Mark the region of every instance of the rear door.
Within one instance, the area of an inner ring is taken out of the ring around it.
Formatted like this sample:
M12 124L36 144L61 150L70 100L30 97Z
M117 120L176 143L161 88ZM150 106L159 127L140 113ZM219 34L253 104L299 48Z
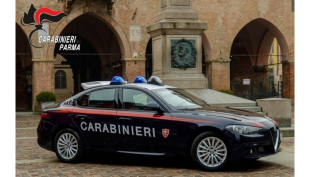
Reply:
M87 143L87 147L91 148L95 148L107 150L117 150L119 147L117 143L120 137L116 130L117 126L116 111L117 113L117 101L116 103L117 89L115 88L106 88L92 91L78 98L76 102L77 107L72 110L72 118L78 128L82 133Z
M164 111L163 114L158 114L158 111L150 110L145 110L144 107L147 103L154 102L160 104L156 99L147 92L141 89L131 88L122 88L119 92L120 104L120 108L117 113L117 117L120 125L121 125L121 130L123 135L122 140L121 149L125 151L129 151L133 153L140 153L145 152L150 153L154 153L154 155L163 155L163 153L169 151L171 133L170 135L171 123L171 116L168 112Z

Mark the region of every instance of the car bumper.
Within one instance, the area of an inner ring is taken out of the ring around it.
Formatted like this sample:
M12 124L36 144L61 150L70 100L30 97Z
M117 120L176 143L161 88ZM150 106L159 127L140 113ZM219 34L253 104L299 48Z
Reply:
M228 145L230 150L230 159L233 160L248 158L249 159L256 159L267 156L275 154L281 151L280 147L281 141L281 133L278 128L276 131L270 130L268 130L259 134L247 135L240 134L226 130L225 133L227 137L228 141Z
M37 129L37 141L40 147L41 147L48 150L53 151L53 132L54 126L48 122L44 120L41 119Z

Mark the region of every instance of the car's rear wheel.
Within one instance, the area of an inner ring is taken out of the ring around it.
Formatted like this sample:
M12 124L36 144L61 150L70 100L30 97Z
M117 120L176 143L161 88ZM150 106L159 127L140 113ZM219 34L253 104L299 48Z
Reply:
M217 170L221 169L225 166L228 161L228 149L226 144L223 138L215 133L213 132L207 132L200 134L194 141L191 150L191 155L193 160L198 166L204 170Z
M55 138L54 143L54 149L56 154L60 161L68 163L76 162L81 158L82 154L82 145L80 137L77 133L77 132L71 129L67 128L58 132L58 133Z

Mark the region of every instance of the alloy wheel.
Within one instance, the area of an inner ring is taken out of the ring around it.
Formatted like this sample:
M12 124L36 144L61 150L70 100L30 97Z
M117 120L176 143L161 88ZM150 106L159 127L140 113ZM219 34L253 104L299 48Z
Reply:
M200 142L197 147L197 156L200 162L204 165L212 168L220 166L222 164L223 164L227 157L227 148L224 142L220 139L216 137L208 137L200 141Z
M69 133L64 133L58 138L57 145L57 150L59 154L60 155L65 159L71 159L75 157L78 152L78 142L76 138L73 134Z

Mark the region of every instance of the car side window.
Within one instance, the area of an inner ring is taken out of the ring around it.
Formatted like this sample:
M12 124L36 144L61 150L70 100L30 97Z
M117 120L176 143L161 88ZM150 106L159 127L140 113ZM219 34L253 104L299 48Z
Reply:
M90 93L86 94L77 99L77 103L79 106L88 107L88 102L89 94Z
M140 109L143 110L145 105L148 103L153 102L155 102L150 96L143 92L138 90L132 89L123 89L123 109L127 109L134 110Z
M115 93L115 89L104 89L100 90L97 90L84 95L77 100L78 105L80 106L96 108L115 108L115 102L114 97Z

